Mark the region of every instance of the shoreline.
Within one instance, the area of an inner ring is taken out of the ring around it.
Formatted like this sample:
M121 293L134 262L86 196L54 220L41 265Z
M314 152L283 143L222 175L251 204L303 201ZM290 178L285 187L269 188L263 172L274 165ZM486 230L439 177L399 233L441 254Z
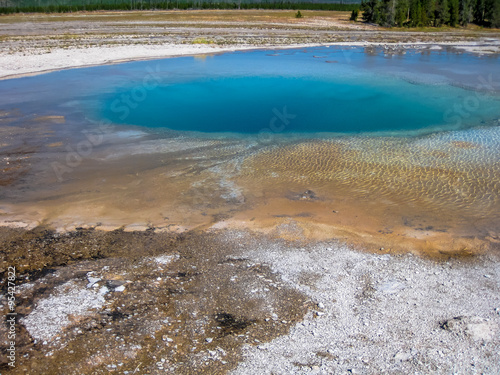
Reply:
M57 61L58 56L52 55L45 67L40 70L30 70L26 72L6 75L0 71L0 81L39 75L58 71L119 64L124 63L140 61L150 61L170 58L185 57L204 55L213 55L221 53L240 51L246 51L264 49L282 49L303 48L321 46L321 44L306 44L289 46L291 45L262 47L254 46L236 46L228 47L214 46L202 48L189 46L192 48L185 51L178 51L186 45L171 45L166 47L174 50L158 55L151 49L152 54L145 56L138 55L130 57L118 56L110 59L106 57L102 58L102 51L108 51L114 47L97 47L93 53L90 61L75 65L74 63L56 67L51 66ZM0 56L0 63L3 63L9 55ZM71 52L81 51L83 49L75 48ZM66 54L69 50L62 49ZM116 50L124 47L115 47ZM32 57L36 57L40 55L32 55ZM19 65L18 69L22 69Z
M456 42L410 42L404 43L398 42L394 43L386 42L349 42L323 43L287 44L279 45L235 45L231 46L209 45L198 45L192 46L181 44L162 45L161 48L150 48L142 46L130 56L130 46L118 46L114 47L108 46L92 47L87 49L75 47L71 49L62 48L45 54L34 54L30 55L10 54L0 55L0 66L14 67L7 71L0 69L0 81L27 77L50 73L58 71L118 64L139 61L150 61L171 58L208 55L239 51L268 50L277 50L331 46L336 47L340 46L353 47L379 47L408 50L422 48L427 48L431 50L438 50L444 48L454 48L467 53L482 55L500 54L500 42L478 46L477 42L458 41ZM70 59L77 60L61 64L62 55ZM10 73L12 69L22 71L18 73ZM167 49L159 55L158 50Z

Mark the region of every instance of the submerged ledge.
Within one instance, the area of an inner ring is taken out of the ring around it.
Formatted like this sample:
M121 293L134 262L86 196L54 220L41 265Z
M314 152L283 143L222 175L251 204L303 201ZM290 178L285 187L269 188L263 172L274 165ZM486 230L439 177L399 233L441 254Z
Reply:
M335 239L375 253L413 253L436 258L476 255L490 251L499 241L499 213L498 127L487 127L406 139L387 137L347 137L317 140L281 140L269 147L251 140L237 139L170 138L150 140L147 132L128 132L129 137L106 135L109 141L58 180L50 163L45 162L40 174L22 176L4 190L13 200L3 200L0 213L0 226L17 227L29 229L45 225L62 234L81 228L182 234L193 230L244 229L288 240L314 241ZM64 163L66 152L54 153L61 145L51 143L48 151ZM42 157L29 154L19 164ZM43 175L47 182L42 184L38 177ZM117 128L115 134L123 134L123 129ZM19 197L18 188L26 192ZM310 174L309 180L299 177Z

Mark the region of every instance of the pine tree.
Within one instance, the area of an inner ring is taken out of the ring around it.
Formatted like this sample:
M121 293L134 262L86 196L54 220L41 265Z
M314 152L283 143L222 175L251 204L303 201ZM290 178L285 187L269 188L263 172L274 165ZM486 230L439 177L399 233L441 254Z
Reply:
M357 9L353 9L351 15L350 20L353 21L357 21L359 14L359 10Z
M436 26L436 14L437 4L437 0L427 0L426 3L426 13L427 19L428 24L432 26Z
M485 8L486 8L485 16L485 20L487 20L489 25L492 27L499 28L500 26L500 0L487 0Z
M383 26L394 26L395 22L395 20L396 0L382 0L382 2L380 5L380 24Z
M397 26L401 27L405 25L407 21L409 5L408 0L399 0L397 3L396 7L395 16L395 24L397 24Z
M455 27L458 25L459 21L459 0L450 0L449 5L449 11L450 15L449 24L450 26Z
M420 22L421 26L427 26L428 22L427 12L426 3L423 1L421 1L420 4Z
M459 6L460 12L459 11L460 21L460 25L465 27L469 24L468 23L472 21L473 17L472 0L460 0Z
M423 26L422 19L422 14L423 14L422 10L422 6L420 0L412 0L410 4L410 15L411 25L414 27L419 27Z
M363 13L362 19L366 22L371 23L379 23L380 21L380 4L378 0L368 0L367 2L363 2L361 6Z
M476 0L476 3L474 9L474 22L479 25L483 25L485 20L485 0Z
M437 7L436 11L436 15L435 17L437 26L441 26L445 24L448 24L450 19L450 14L448 0L441 0Z

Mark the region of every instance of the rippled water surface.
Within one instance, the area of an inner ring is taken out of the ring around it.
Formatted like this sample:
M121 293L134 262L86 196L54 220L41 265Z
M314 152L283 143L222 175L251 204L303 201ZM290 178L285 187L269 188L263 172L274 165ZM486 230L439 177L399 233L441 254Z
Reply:
M459 241L474 238L496 241L499 235L500 189L500 71L497 56L482 56L443 50L392 51L380 48L325 47L305 49L242 52L138 62L63 71L0 82L0 144L2 175L0 183L0 212L3 222L47 222L61 227L84 225L155 227L166 230L182 230L213 225L240 225L257 228L272 227L310 237L372 236L373 242L399 244L416 240L422 247L434 240L434 248L453 241L455 251L470 246Z

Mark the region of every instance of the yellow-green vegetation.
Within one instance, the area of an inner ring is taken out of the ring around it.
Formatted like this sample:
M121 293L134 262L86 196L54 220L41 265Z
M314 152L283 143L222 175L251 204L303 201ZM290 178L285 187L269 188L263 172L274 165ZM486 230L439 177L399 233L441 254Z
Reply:
M197 38L192 41L192 44L214 44L214 41L201 37L199 38Z

